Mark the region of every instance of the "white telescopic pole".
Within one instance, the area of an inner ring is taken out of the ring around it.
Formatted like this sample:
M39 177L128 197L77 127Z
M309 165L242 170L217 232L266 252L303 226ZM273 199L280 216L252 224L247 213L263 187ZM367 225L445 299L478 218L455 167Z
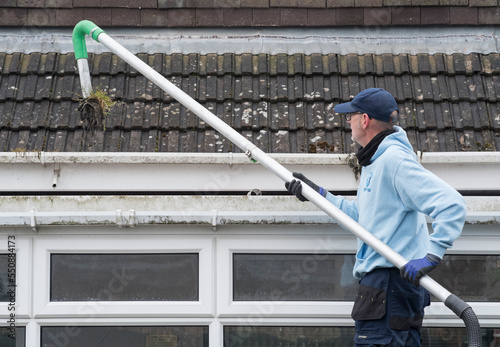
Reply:
M286 183L294 179L292 173L253 144L179 88L172 83L105 33L100 33L97 40L109 49L182 104L227 138L247 154L250 158L255 160L274 173ZM302 194L310 201L367 244L399 268L408 262L407 260L374 236L355 221L332 204L308 185L304 184ZM427 276L421 279L420 283L440 300L444 301L451 293Z

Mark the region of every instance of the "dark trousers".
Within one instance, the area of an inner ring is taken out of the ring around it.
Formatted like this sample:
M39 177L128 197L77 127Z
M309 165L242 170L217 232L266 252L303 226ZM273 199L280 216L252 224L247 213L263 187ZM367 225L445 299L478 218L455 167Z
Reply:
M355 321L356 333L354 340L356 347L386 346L391 347L421 347L421 327L424 314L424 308L430 304L430 295L424 288L416 286L402 279L398 269L394 268L375 269L366 275L360 282L359 290L353 308L352 317Z

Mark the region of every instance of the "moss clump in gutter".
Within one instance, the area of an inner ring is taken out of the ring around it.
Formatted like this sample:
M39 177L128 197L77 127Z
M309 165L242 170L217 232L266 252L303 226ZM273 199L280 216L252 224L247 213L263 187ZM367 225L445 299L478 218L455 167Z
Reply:
M83 122L84 130L93 133L97 130L105 130L105 123L111 109L116 103L104 91L99 88L93 90L88 98L80 99L78 108L81 120Z

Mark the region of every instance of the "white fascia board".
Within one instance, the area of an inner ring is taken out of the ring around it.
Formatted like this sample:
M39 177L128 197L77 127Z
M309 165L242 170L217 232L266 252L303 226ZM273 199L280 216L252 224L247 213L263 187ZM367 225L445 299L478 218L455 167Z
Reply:
M271 172L257 163L251 162L244 154L182 153L60 153L30 152L12 153L0 153L0 192L40 192L57 194L59 192L180 192L217 193L233 191L249 192L254 189L265 191L285 191L283 182ZM447 153L419 153L418 157L422 165L435 173L458 190L500 191L500 152L463 152ZM301 172L318 184L329 190L338 191L355 191L357 187L357 171L353 167L353 155L337 154L274 154L269 155L289 170Z
M228 191L273 190L285 190L283 182L261 165L254 163L244 154L174 153L61 153L28 152L24 153L0 153L0 173L2 177L0 184L0 192L23 192L28 191L51 192L83 192L87 191L98 192L122 191L135 192L180 192L215 193ZM355 190L357 183L352 170L346 163L351 156L345 155L306 155L283 154L270 156L292 171L319 172L319 178L330 176L333 167L337 180L344 189Z

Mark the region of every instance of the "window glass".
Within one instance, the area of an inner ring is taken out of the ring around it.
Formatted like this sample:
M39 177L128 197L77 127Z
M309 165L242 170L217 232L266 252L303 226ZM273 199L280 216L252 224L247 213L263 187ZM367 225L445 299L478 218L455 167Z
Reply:
M42 327L41 334L42 346L100 347L104 346L107 347L208 347L208 326L186 326L164 327L121 327L109 326L99 327L77 326L62 326L60 327Z
M281 301L297 301L301 300L312 301L354 300L358 281L353 278L352 271L354 260L354 255L328 254L258 254L238 253L233 255L233 301L260 301L264 300Z
M0 327L0 346L5 347L25 347L25 327L15 327L13 332L10 328L4 327Z
M353 338L355 331L353 327L279 327L227 326L224 329L224 347L276 346L296 347L313 346L338 347L353 347ZM462 347L467 346L467 337L465 328L422 328L422 347ZM483 346L500 347L500 329L490 328L481 329Z
M51 301L197 301L199 296L199 268L198 253L188 254L51 254L51 274L50 293Z
M352 270L354 263L354 255L324 254L246 254L233 254L233 300L238 301L282 300L331 301L353 301L357 291L358 281L352 277ZM500 255L445 255L444 259L430 275L434 278L444 287L466 301L479 301L500 302Z
M342 347L353 346L354 327L266 327L232 326L226 326L224 329L224 347L269 346L281 346L292 347L315 346Z
M445 255L444 259L430 275L433 278L437 280L444 287L465 301L480 301L500 302L500 255Z
M11 299L10 298L8 294L9 289L8 284L8 255L6 254L0 254L0 302L7 302Z

